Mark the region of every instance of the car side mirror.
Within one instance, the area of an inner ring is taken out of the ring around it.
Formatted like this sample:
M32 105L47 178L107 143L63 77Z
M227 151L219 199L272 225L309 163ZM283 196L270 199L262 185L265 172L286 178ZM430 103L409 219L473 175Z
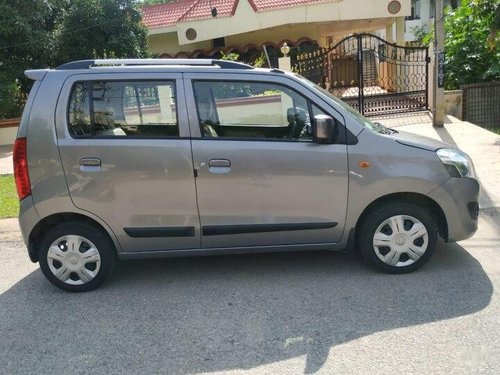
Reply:
M313 137L315 142L320 143L326 143L328 144L335 143L338 137L339 132L338 125L332 117L325 115L321 114L315 116L313 122L312 127Z

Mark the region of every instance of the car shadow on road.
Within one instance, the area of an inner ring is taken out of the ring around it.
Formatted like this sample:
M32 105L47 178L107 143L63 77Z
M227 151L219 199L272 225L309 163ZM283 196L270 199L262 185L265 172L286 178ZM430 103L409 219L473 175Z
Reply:
M94 292L79 294L65 293L49 285L37 269L0 296L1 353L8 353L6 370L35 371L42 357L46 372L168 373L183 374L252 368L300 356L306 356L305 373L314 373L323 366L333 347L374 333L450 319L480 311L490 304L493 290L492 284L479 263L458 244L441 244L428 265L418 272L406 275L386 275L373 270L354 256L327 252L263 254L121 262L110 282ZM23 358L18 364L11 361L15 356Z

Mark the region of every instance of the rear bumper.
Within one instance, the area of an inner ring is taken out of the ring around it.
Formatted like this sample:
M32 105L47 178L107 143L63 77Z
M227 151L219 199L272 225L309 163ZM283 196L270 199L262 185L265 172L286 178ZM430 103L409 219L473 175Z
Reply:
M451 178L428 196L439 204L443 211L447 221L447 242L453 242L463 240L469 238L477 231L478 223L478 200L480 187L477 180L468 178Z
M41 219L34 207L33 202L32 196L31 195L20 201L20 206L19 223L23 239L28 249L28 253L31 261L36 263L37 259L36 255L34 252L33 245L29 241L29 237L32 231L35 226Z

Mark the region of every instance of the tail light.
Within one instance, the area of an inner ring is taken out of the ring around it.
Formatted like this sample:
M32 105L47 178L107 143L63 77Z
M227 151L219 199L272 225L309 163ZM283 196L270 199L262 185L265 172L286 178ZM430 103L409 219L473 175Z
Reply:
M27 145L26 138L19 138L15 140L13 155L14 173L16 186L18 195L20 200L24 199L31 194L31 187L29 178L27 158Z

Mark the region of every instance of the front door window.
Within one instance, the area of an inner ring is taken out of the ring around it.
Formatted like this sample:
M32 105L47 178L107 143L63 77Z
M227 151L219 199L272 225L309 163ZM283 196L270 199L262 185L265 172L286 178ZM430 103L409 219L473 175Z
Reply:
M193 83L202 137L219 137L232 138L278 140L312 141L310 107L307 99L290 88L275 84L258 82L238 82L201 81Z

